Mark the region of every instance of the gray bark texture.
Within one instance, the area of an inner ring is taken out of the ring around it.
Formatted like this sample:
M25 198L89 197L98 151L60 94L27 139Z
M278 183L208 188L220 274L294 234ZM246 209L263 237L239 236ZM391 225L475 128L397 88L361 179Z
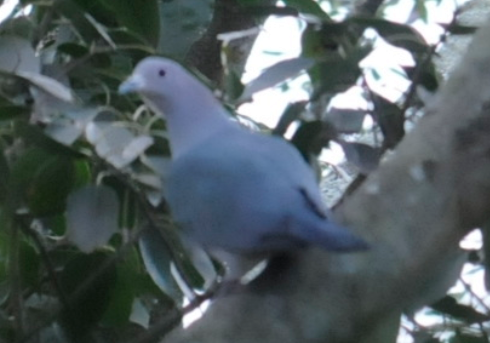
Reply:
M489 219L490 197L490 76L490 24L486 25L477 32L464 57L428 108L427 114L399 145L397 149L337 211L338 219L373 245L370 252L346 255L337 255L314 249L303 251L291 265L264 285L216 299L202 319L186 330L176 329L163 342L182 343L248 343L389 342L396 336L398 318L402 310L419 301L434 277L445 265L457 248L459 240L472 228L477 227Z

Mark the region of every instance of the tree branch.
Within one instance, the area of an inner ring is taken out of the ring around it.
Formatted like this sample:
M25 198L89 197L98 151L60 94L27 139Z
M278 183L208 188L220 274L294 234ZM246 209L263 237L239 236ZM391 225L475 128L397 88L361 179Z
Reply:
M396 329L397 317L405 307L420 300L430 279L457 247L459 241L468 230L488 220L490 203L490 112L490 77L482 76L482 71L490 70L490 24L478 31L464 61L442 88L425 116L418 125L400 144L394 155L372 174L353 196L346 200L339 214L346 224L372 244L372 249L367 253L347 255L336 255L313 249L301 253L287 271L272 281L270 287L264 287L216 300L204 318L186 330L177 330L167 337L168 343L190 342L197 337L201 343L250 342L324 342L327 337L329 342L350 342L363 341L379 329L379 324L389 319Z

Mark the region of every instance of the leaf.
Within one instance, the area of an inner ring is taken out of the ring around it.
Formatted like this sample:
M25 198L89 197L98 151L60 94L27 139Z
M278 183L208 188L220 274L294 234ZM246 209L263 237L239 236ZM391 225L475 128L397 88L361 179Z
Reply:
M38 127L18 120L15 124L15 131L17 135L23 138L26 142L44 149L49 152L54 154L66 156L74 158L82 158L86 156L75 150L60 143L48 136Z
M30 84L55 97L60 100L67 102L73 102L74 98L70 88L66 87L61 83L54 79L37 73L27 72L18 72L17 75L23 79L27 80Z
M85 129L86 135L89 142L95 145L96 152L100 156L116 167L121 168L125 167L134 161L146 149L153 144L153 139L148 136L134 136L132 132L123 127L119 127L109 122L101 121L89 122Z
M29 185L33 177L38 166L51 156L44 150L36 147L26 150L21 156L20 155L12 166L12 171L8 180L9 192L7 198L12 208L16 208L24 203L28 193Z
M72 161L66 157L52 156L39 165L33 180L28 191L28 204L33 214L39 216L49 215L62 212L66 207L67 197L73 186L74 182L74 167Z
M150 54L156 54L155 48L148 45L143 38L130 31L121 29L111 29L107 30L108 34L110 35L111 39L117 46L119 50L124 51L129 51L133 60L140 60L149 55ZM130 59L128 59L127 66L127 72L125 76L131 71L133 66ZM111 56L113 59L113 61L116 61L115 56ZM121 77L119 81L122 79Z
M255 79L249 82L245 87L244 91L237 102L239 102L248 100L255 93L273 86L290 78L295 76L305 69L308 69L314 65L314 60L309 58L299 57L297 58L290 59L279 62L268 68L259 76Z
M244 86L238 74L232 70L228 69L225 74L225 86L226 94L228 98L231 101L236 101L240 96L243 92L245 87Z
M214 1L208 0L181 0L177 1L160 1L159 13L161 20L160 36L157 48L158 52L178 60L184 59L189 49L193 43L199 39L210 23L213 13L213 5Z
M474 335L474 334L461 332L461 330L454 330L456 331L456 335L452 337L448 340L448 343L487 343L488 339L484 336L478 336Z
M360 143L352 142L339 141L339 142L343 149L345 154L348 161L356 166L362 174L368 174L377 168L379 164L380 158L380 150L372 147L368 145Z
M432 92L436 92L438 88L439 84L438 73L435 67L434 63L425 63L421 66L414 67L410 67L404 66L403 68L411 81L423 86L428 90Z
M2 36L0 39L0 70L7 73L17 73L22 72L39 73L41 69L41 63L38 56L37 57L34 50L32 47L30 42L24 39L12 36Z
M146 329L148 329L150 324L150 318L151 320L150 314L147 308L144 306L139 298L136 298L133 303L131 316L130 317L130 321L137 324Z
M74 184L74 166L72 160L65 156L52 155L45 150L36 147L28 150L17 160L12 169L10 184L9 201L13 201L12 205L16 207L25 202L35 216L43 216L56 214L64 211L66 206L66 199Z
M343 36L347 27L348 26L342 23L337 23L325 24L319 29L317 25L309 23L303 31L301 37L301 48L302 46L301 56L305 57L322 59L330 53L337 51L339 38Z
M30 112L29 108L23 106L11 105L3 105L5 106L0 106L0 121L5 120L10 120L20 116L29 114Z
M278 123L274 129L272 133L279 136L283 136L286 132L291 123L298 119L301 114L303 113L308 102L306 101L298 101L288 105L281 116Z
M170 168L171 160L169 157L163 157L159 155L146 155L142 157L142 162L147 166L160 175L164 177L167 175Z
M0 197L0 203L2 203L6 200L8 189L8 181L10 174L10 170L4 151L5 151L5 147L3 145L1 141L0 143Z
M449 24L438 24L441 26L449 33L452 35L465 35L474 34L478 29L478 27L473 26L469 26L456 23L453 23Z
M135 300L134 283L136 276L134 271L126 264L117 265L117 277L108 306L101 321L103 325L112 326L121 326L128 323L132 311L133 301Z
M64 43L57 46L57 50L60 52L68 55L75 58L80 58L89 54L89 50L86 46L79 44L78 44L71 42L66 42L68 43Z
M69 261L63 270L60 276L60 284L62 289L68 300L68 305L64 307L59 318L61 324L65 331L74 341L79 342L84 341L89 332L102 317L110 302L111 297L114 291L117 278L117 272L116 267L110 263L112 256L108 254L99 252L88 255L79 255ZM89 287L85 287L82 292L79 290L81 285L84 285L87 280L92 280ZM94 272L98 272L97 277L93 279ZM103 271L99 271L102 266L107 266Z
M82 9L88 14L93 17L96 21L102 24L107 27L112 27L117 25L117 16L115 16L113 11L101 0L97 1L89 0L71 0L74 2Z
M359 133L362 129L364 120L366 116L366 111L359 109L351 109L331 108L326 115L325 118L327 120L335 127L338 132L343 133Z
M405 120L404 114L398 106L388 101L382 97L372 94L372 98L374 106L373 116L379 125L384 138L383 147L389 149L394 149L404 136L405 132L404 124Z
M348 20L349 23L361 26L363 29L372 28L376 30L380 36L382 36L385 40L393 45L407 50L412 53L419 54L428 52L430 48L429 44L424 39L415 29L408 25L401 24L378 18L354 17Z
M372 51L372 47L368 46L356 48L345 58L337 54L330 54L327 60L318 63L308 71L314 87L314 93L311 98L314 100L318 98L321 94L328 93L335 93L342 92L353 86L361 75L361 71L359 67L359 63L363 59Z
M131 31L144 38L151 46L156 47L159 40L160 30L159 1L155 0L136 1L130 0L120 0L116 1L108 0L100 0L108 8L110 8L114 13L115 17L121 26L125 26Z
M310 164L310 155L318 156L323 148L328 145L329 141L336 138L337 136L336 130L327 122L317 121L304 122L296 131L292 137L291 142L300 152L305 160Z
M330 17L325 13L321 7L318 2L311 0L284 0L283 2L288 6L292 7L298 10L300 13L312 15L318 18L325 20L331 21Z
M82 37L83 41L88 45L100 38L100 36L97 30L87 18L86 11L75 2L77 1L67 0L57 0L56 3L56 11L70 21L71 30L73 30Z
M172 252L169 250L169 246L157 230L152 228L148 228L142 232L138 243L142 258L146 268L152 279L161 290L175 300L183 298L183 294L178 285L172 276L171 267L173 256Z
M92 121L100 112L99 109L90 107L67 106L59 109L59 115L49 121L44 131L46 135L47 135L61 144L70 146L82 135L88 123ZM54 104L53 108L49 107L51 111L55 111L58 105Z
M132 140L124 149L122 152L122 157L129 160L133 161L155 142L151 136L147 136L141 135Z
M110 187L89 185L82 188L71 194L68 199L66 216L67 218L67 230L66 235L67 239L78 247L82 252L89 253L98 247L105 245L118 228L118 218L119 202L116 194Z
M21 284L25 287L34 287L38 285L40 275L40 271L39 269L41 261L33 247L26 242L22 240L19 247L19 269L21 280Z
M427 2L424 0L416 0L415 4L418 14L422 20L426 23L428 23L428 15Z
M11 35L20 38L26 39L31 42L33 34L38 28L37 24L33 21L31 17L25 15L19 16L14 15L13 17L11 16L0 23L0 34L3 36Z
M462 320L469 324L483 322L490 320L490 316L487 315L476 310L471 306L459 304L452 296L446 296L435 303L431 304L430 307L440 312L451 316L457 319Z

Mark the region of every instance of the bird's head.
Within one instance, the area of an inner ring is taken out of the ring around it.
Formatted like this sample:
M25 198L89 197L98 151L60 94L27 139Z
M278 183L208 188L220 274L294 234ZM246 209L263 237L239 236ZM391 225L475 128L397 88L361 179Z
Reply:
M163 96L166 97L172 97L183 91L182 86L189 82L193 82L193 78L188 71L176 62L166 58L158 57L147 57L138 63L130 77L121 84L119 88L119 94L125 94L135 92L150 98Z

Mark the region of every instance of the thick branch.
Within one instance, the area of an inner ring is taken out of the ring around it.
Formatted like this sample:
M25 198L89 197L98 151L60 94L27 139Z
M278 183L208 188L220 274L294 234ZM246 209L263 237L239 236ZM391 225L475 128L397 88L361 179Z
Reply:
M490 78L481 73L490 70L490 25L477 32L464 61L441 90L427 114L399 146L395 154L374 173L367 180L357 193L345 202L341 213L346 223L372 243L373 249L366 254L346 255L335 255L313 249L302 253L284 275L273 280L273 287L257 289L216 300L204 318L187 330L175 331L167 342L189 342L196 337L201 342L223 343L228 342L325 342L353 342L365 337L387 316L400 313L403 308L420 299L428 281L453 252L462 236L471 228L479 225L488 219L488 209L490 205L490 142Z

